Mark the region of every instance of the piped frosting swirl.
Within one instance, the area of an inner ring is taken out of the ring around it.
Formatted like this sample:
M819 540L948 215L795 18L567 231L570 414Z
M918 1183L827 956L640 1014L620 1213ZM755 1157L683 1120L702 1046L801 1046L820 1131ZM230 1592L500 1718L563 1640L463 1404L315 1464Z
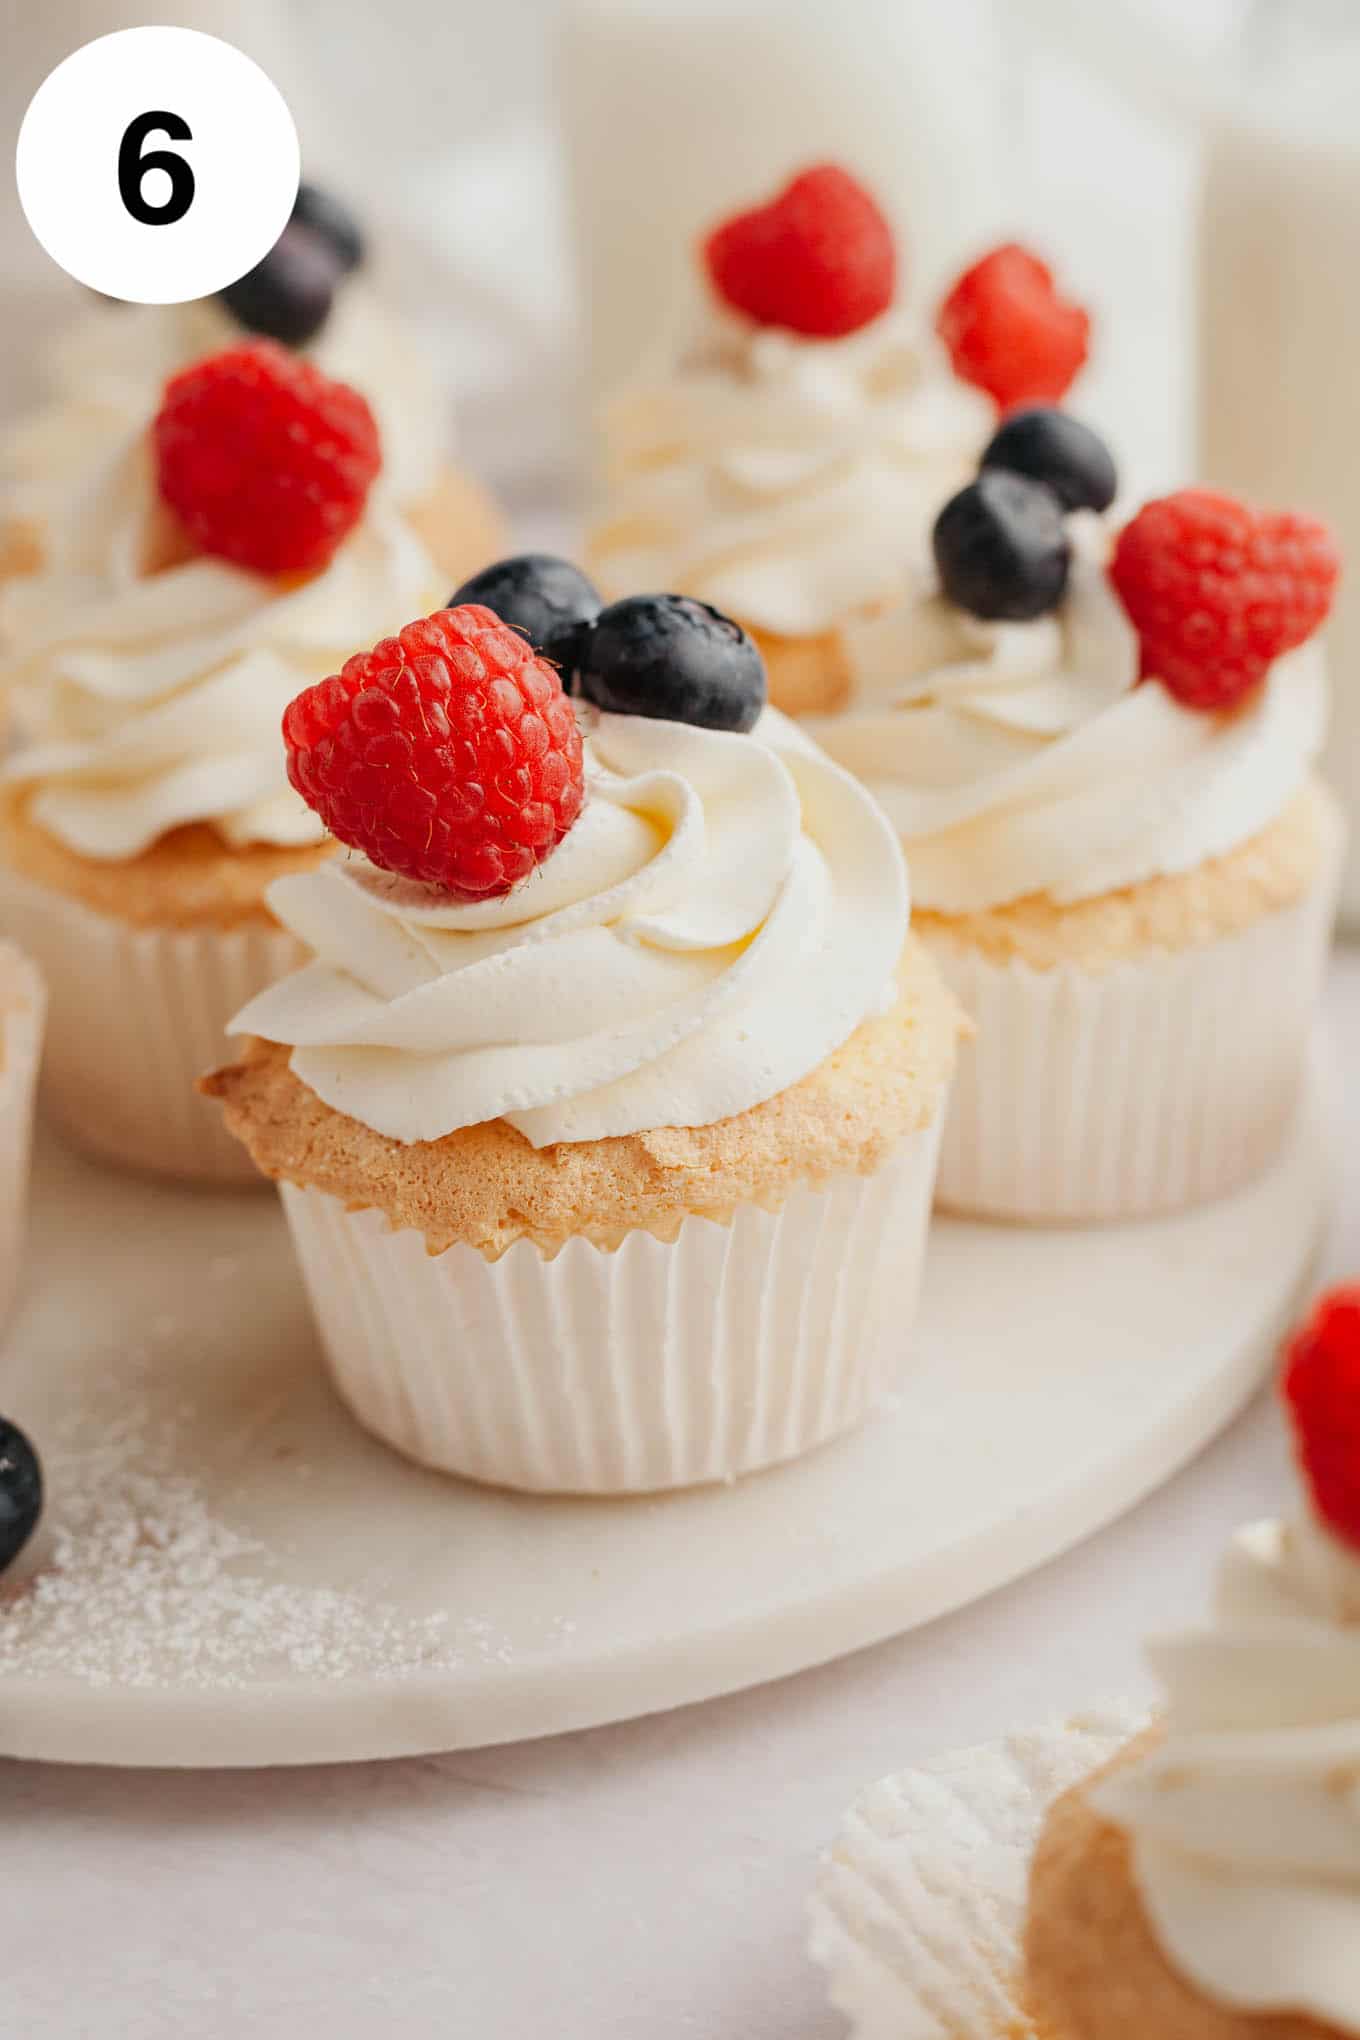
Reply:
M1279 660L1256 695L1235 712L1214 715L1182 706L1156 682L1138 685L1138 641L1105 575L1107 540L1101 521L1083 512L1070 520L1074 554L1067 594L1057 611L1026 623L985 623L948 603L925 568L891 611L858 621L844 634L855 683L844 713L810 719L807 726L833 757L864 780L888 812L907 849L918 906L950 915L984 911L1039 894L1063 905L1190 869L1242 845L1274 820L1300 788L1323 743L1327 711L1325 668L1316 642Z
M710 602L749 625L791 637L823 633L896 586L905 552L923 549L933 511L950 487L965 478L993 422L989 404L953 379L935 347L901 314L892 311L842 340L816 340L746 322L715 308L683 359L642 377L604 409L605 509L589 541L592 564L610 596L675 587Z
M592 712L586 743L587 806L536 876L507 896L469 906L377 871L364 860L339 860L271 888L272 911L314 953L315 961L251 1003L232 1028L291 1046L293 1071L331 1107L402 1143L436 1140L458 1128L504 1117L535 1146L600 1139L661 1126L708 1126L749 1109L800 1081L888 1000L909 916L901 849L873 801L778 714L768 710L751 735Z

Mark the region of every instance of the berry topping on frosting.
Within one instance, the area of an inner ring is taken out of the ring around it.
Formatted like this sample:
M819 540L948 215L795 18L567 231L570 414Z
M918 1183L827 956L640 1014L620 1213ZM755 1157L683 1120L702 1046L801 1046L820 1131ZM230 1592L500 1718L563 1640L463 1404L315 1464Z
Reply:
M1071 551L1063 520L1063 506L1053 489L1020 473L992 466L947 502L936 520L931 541L943 592L957 606L985 620L1028 621L1057 607L1067 588Z
M381 463L378 430L364 397L269 341L227 349L185 369L168 382L152 430L159 491L200 550L262 573L310 572L323 568L358 521Z
M627 597L605 608L581 637L578 691L603 710L733 732L752 730L766 704L767 686L764 662L756 644L739 625L708 605L676 594Z
M0 1572L8 1567L17 1557L35 1530L41 1514L43 1499L43 1483L40 1465L34 1448L19 1427L0 1417Z
M529 876L563 840L582 810L584 791L582 737L556 671L534 652L524 637L483 606L471 605L437 612L347 661L340 673L306 690L288 707L283 724L289 780L335 836L382 869L440 889L458 901L470 902L504 895Z
M1344 1543L1360 1551L1360 1283L1325 1294L1288 1346L1281 1390L1293 1423L1297 1455L1318 1516Z
M237 322L249 331L294 346L303 346L319 333L332 312L335 292L344 274L356 268L363 258L363 239L354 218L340 201L311 184L300 185L290 220L275 246L249 271L218 293Z
M1114 461L1102 439L1090 428L1061 410L1040 405L1013 412L1000 426L982 455L981 468L1010 470L1049 485L1065 510L1103 512L1113 502L1118 485Z
M341 270L349 274L363 263L365 251L362 232L353 214L339 198L311 183L303 182L299 186L291 217L291 224L302 227L329 245Z
M1119 535L1110 568L1111 580L1140 638L1142 675L1160 681L1183 706L1209 711L1232 709L1260 685L1273 661L1312 637L1328 614L1339 577L1340 560L1330 533L1320 522L1295 514L1259 513L1225 495L1192 488L1148 503Z
M321 331L331 313L339 270L331 248L316 236L290 223L262 261L220 292L222 300L239 325L251 333L301 348Z
M872 195L840 166L825 163L801 172L771 202L732 217L709 235L702 250L711 282L720 299L761 326L781 327L811 338L837 339L862 328L886 310L893 300L896 282L896 255L892 230Z
M570 679L578 665L583 628L594 622L602 607L602 597L582 570L562 558L544 554L522 554L494 563L468 579L449 597L448 608L469 604L484 605L527 639L537 653L551 660Z
M1083 307L1059 296L1051 270L1027 249L1012 243L996 248L973 265L958 280L940 307L936 325L959 378L988 392L1003 411L1021 404L1058 403L1087 359L1091 319Z

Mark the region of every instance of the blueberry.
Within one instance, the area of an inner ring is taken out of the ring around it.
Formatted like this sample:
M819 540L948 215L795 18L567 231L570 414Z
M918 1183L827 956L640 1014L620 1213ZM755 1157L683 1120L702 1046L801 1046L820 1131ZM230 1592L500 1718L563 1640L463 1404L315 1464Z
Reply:
M980 465L983 470L996 468L1013 471L1047 484L1058 497L1065 510L1105 511L1113 501L1118 487L1115 465L1107 446L1093 430L1057 407L1034 407L1015 412L1000 427L983 454Z
M341 271L335 252L327 241L300 224L290 223L272 248L253 269L222 290L219 295L237 321L249 331L294 346L303 346L321 330L330 314Z
M329 245L342 271L347 273L359 267L365 256L364 238L356 220L345 204L335 196L310 183L304 182L299 186L291 217L292 223L302 225Z
M602 597L582 571L566 560L548 554L524 554L501 560L471 577L448 597L447 608L481 603L529 640L534 649L560 666L569 685L579 663L582 636L601 610Z
M737 624L709 605L676 594L627 597L602 610L586 641L579 681L581 694L604 710L744 733L753 727L766 704L767 684L763 658L751 638Z
M932 531L934 555L944 593L955 605L985 620L1026 621L1052 610L1064 596L1071 554L1060 501L1050 487L1008 470L991 467L946 503Z
M11 1564L29 1540L40 1518L43 1500L43 1480L37 1455L24 1434L12 1423L0 1417L0 1573Z

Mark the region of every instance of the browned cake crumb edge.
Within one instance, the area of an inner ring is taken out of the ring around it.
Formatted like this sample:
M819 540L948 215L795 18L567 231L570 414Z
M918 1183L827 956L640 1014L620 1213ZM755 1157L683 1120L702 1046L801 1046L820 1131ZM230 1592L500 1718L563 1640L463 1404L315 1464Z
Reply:
M1266 917L1294 905L1338 859L1345 826L1338 801L1320 781L1312 779L1271 825L1241 846L1190 871L1066 905L1038 895L994 909L956 916L916 909L912 925L932 948L976 954L1000 965L1019 963L1041 971L1069 965L1096 972L1162 952L1199 948L1240 933Z
M114 860L90 859L67 847L32 819L28 794L11 791L0 800L0 856L10 869L32 884L76 901L106 918L137 928L222 929L273 922L264 895L276 878L311 869L336 852L332 841L297 848L257 844L234 849L208 824L192 824L170 832L134 858Z
M463 1128L437 1141L404 1146L329 1108L292 1073L286 1048L254 1042L238 1062L203 1080L202 1090L222 1104L227 1124L267 1177L334 1195L352 1210L377 1208L395 1228L420 1230L433 1254L460 1242L493 1256L525 1236L549 1255L575 1235L609 1246L633 1229L669 1234L690 1214L725 1219L742 1204L778 1205L797 1186L875 1169L902 1138L931 1124L941 1108L964 1023L955 1002L919 945L910 943L901 963L899 1000L890 1012L870 1019L801 1083L738 1116L700 1128L661 1128L602 1140L535 1148L503 1119Z

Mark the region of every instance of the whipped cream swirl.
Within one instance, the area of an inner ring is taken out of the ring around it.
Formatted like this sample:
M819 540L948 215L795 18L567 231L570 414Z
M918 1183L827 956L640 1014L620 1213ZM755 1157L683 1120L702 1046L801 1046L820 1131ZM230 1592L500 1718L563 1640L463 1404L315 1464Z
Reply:
M1134 1767L1114 1773L1092 1793L1097 1810L1130 1832L1137 1883L1159 1940L1174 1964L1209 1997L1246 2012L1303 2014L1351 2035L1360 2035L1360 1559L1311 1518L1285 1525L1265 1522L1239 1533L1222 1570L1212 1628L1159 1644L1150 1656L1169 1693L1166 1741Z
M85 491L73 494L53 531L43 571L8 586L0 606L9 653L0 670L26 741L3 768L8 783L33 789L29 811L36 822L75 852L102 861L136 856L169 830L193 822L210 823L228 844L306 845L324 840L323 825L288 785L279 728L284 710L301 688L336 671L355 648L375 642L442 599L434 566L390 499L375 488L362 521L323 571L296 585L204 557L148 573L142 567L159 508L144 433L139 430L110 456Z
M379 872L362 860L339 860L271 887L270 908L317 959L257 998L232 1023L232 1030L291 1045L293 1071L330 1106L403 1143L433 1141L459 1128L504 1117L536 1147L726 1120L795 1085L889 1000L909 917L905 870L892 830L865 793L772 710L746 736L639 718L600 714L586 734L587 804L574 828L533 878L506 897L469 906Z
M714 310L707 331L677 366L622 392L603 412L606 501L588 545L592 566L611 597L671 587L711 602L746 623L789 637L820 634L898 586L904 561L920 550L942 497L967 478L995 420L989 403L953 378L941 354L899 315L890 313L842 340L814 340L750 324Z
M52 394L46 403L0 436L0 499L6 509L43 519L59 510L65 492L89 473L92 463L155 415L166 379L193 360L254 338L235 321L216 298L179 305L103 307L89 312L54 342L47 365ZM387 485L399 502L415 502L432 487L447 447L447 404L426 354L362 281L349 280L340 287L332 315L305 353L327 374L353 385L367 397L379 423Z
M1240 846L1274 821L1302 785L1323 744L1327 711L1325 667L1315 642L1277 662L1262 688L1235 713L1211 714L1183 707L1157 683L1138 685L1138 640L1105 577L1105 530L1089 515L1071 519L1075 552L1067 595L1056 613L1025 623L986 623L952 606L926 574L893 611L857 622L844 634L855 681L847 709L805 725L834 758L867 782L905 841L918 906L948 914L987 910L1040 894L1062 905L1184 871Z

